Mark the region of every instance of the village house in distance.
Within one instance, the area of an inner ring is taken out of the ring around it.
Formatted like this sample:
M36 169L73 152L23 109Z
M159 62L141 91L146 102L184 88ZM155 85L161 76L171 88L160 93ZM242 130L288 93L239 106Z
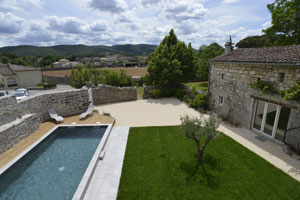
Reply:
M284 46L257 48L244 48L233 50L231 42L227 42L226 45L225 53L210 60L210 66L209 89L210 94L209 102L211 109L220 115L267 137L279 143L283 142L284 137L284 133L286 129L300 126L300 104L296 101L283 101L279 91L288 89L295 85L296 80L300 80L300 45ZM271 83L278 92L278 94L266 94L259 90L251 88L251 85L261 80ZM295 148L299 150L300 144L300 128L288 133L285 140Z

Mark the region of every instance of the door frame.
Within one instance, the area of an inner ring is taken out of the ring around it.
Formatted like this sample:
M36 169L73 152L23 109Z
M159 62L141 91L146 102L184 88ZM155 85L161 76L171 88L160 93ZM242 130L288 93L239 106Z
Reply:
M256 99L255 102L254 106L252 122L251 127L253 130L269 138L277 141L278 142L283 143L282 141L275 139L276 133L277 128L280 115L281 109L282 106L272 103L261 100ZM264 132L265 122L268 109L269 104L275 105L277 107L276 109L276 113L274 122L272 132L272 134L270 135ZM258 102L260 101L264 103L264 109L263 116L261 124L260 130L254 128L255 119L257 110Z

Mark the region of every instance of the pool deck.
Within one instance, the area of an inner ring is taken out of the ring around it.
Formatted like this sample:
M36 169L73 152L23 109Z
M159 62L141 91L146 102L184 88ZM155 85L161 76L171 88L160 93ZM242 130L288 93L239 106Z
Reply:
M4 153L0 155L0 169L3 167L15 158L25 150L37 141L43 136L46 134L57 125L72 125L77 124L75 125L94 124L113 124L115 123L115 119L111 117L103 115L97 113L93 113L93 115L88 117L84 120L80 120L78 115L67 117L64 118L64 122L58 124L53 121L49 121L42 123L39 125L39 129L25 138L15 145L10 149Z

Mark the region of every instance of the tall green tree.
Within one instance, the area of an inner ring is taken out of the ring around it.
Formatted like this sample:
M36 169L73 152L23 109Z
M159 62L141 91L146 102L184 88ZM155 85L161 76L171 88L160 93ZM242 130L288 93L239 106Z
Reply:
M173 28L169 33L162 41L152 54L150 54L147 60L148 64L147 67L148 73L148 80L151 84L158 85L162 85L168 88L173 88L177 86L194 78L196 70L195 59L195 53L190 43L187 45L183 42L178 40L175 34Z
M267 40L268 39L266 35L261 35L263 36L250 36L243 39L238 42L235 46L239 48L253 48L264 47Z
M224 53L224 48L218 44L217 43L213 43L207 46L205 45L202 45L199 49L197 59L197 77L201 78L203 80L208 80L209 69L209 65L208 60L213 58Z
M300 44L300 0L275 0L275 2L267 5L268 9L272 16L272 23L271 27L267 28L268 29L263 30L270 38L276 36L276 39L273 41L269 40L265 43L268 45L275 46L285 45Z

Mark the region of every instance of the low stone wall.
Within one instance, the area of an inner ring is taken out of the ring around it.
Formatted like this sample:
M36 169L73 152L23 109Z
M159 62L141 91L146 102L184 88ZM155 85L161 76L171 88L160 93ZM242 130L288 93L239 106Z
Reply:
M11 96L6 96L4 97L0 97L0 126L4 124L8 123L14 120L18 117L17 106L17 101L15 97Z
M44 74L43 78L44 76L44 81L48 83L54 83L62 85L69 85L70 81L70 78L68 77L52 76L45 76Z
M30 113L37 113L40 119L40 123L50 119L48 112L48 108L54 108L59 115L63 116L67 116L79 114L87 110L89 103L89 98L87 90L81 89L83 90L75 90L52 93L35 96L18 102L18 114L23 115Z
M38 115L26 115L21 119L19 119L14 123L5 126L8 126L6 127L1 127L0 132L0 155L12 147L26 137L35 131L39 128L39 122Z
M95 105L110 103L116 102L129 101L137 100L137 91L136 87L117 87L105 85L101 85L100 83L97 88L93 88L92 92L93 96L93 101Z

